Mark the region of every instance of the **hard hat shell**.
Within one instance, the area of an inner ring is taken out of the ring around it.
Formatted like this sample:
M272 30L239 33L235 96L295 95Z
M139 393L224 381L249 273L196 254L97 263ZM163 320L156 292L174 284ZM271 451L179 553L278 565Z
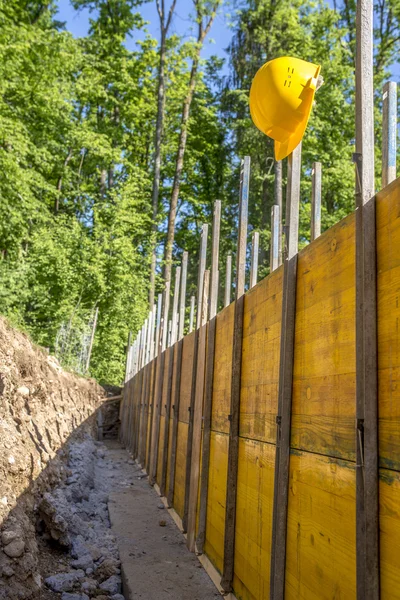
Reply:
M321 66L297 58L287 57L280 57L265 63L257 72L253 80L250 92L250 110L253 121L259 130L275 140L275 160L281 160L290 154L300 142L305 132L311 110Z

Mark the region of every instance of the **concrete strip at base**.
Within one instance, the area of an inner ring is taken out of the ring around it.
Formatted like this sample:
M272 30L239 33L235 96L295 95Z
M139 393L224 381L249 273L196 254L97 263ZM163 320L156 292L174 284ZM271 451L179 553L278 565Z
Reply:
M164 506L139 467L134 464L129 467L135 471L134 486L109 494L109 512L113 532L117 538L121 563L121 569L124 587L123 592L127 600L141 599L146 600L209 600L222 597L194 555L187 550L184 538L166 509L158 506ZM127 457L127 451L110 444L109 451L117 462Z

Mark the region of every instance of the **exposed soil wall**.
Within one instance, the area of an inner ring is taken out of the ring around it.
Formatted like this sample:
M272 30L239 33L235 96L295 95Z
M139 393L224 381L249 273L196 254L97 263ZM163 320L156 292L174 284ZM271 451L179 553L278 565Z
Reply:
M96 424L95 412L105 398L105 392L97 383L63 371L53 357L47 355L45 351L34 346L26 336L12 329L4 319L0 318L0 550L0 599L12 600L38 597L42 582L38 570L38 550L35 531L35 520L37 516L37 507L44 493L71 474L66 464L69 442L95 430Z

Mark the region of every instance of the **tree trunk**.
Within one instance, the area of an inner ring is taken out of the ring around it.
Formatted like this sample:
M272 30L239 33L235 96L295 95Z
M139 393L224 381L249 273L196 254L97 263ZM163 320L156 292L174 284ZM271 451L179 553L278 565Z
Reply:
M210 29L216 14L217 9L221 0L217 0L208 19L206 26L204 28L201 7L201 3L194 2L197 14L197 18L199 25L196 52L193 59L188 89L183 105L181 124L177 157L168 221L168 225L167 240L165 250L165 260L164 275L165 283L170 283L171 279L172 259L172 253L174 240L177 206L180 189L181 174L183 169L187 138L188 122L190 113L190 109L196 85L197 74L200 57L200 53L205 39Z
M150 286L149 294L149 306L152 307L154 303L155 293L156 260L157 244L157 222L160 182L162 141L165 107L165 77L166 43L165 32L162 27L161 35L160 56L159 68L158 85L157 119L156 124L155 147L154 170L152 197L152 224L151 257Z

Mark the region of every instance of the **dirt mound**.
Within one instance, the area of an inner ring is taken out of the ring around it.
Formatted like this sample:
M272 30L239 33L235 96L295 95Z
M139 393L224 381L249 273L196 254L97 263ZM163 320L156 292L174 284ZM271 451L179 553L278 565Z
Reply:
M105 398L105 392L96 382L63 371L55 358L48 355L44 350L34 346L27 336L14 330L4 319L0 318L0 552L0 598L11 600L37 597L41 586L41 579L37 569L37 546L34 523L36 507L45 492L69 475L66 463L69 442L93 430L95 426L95 412Z

